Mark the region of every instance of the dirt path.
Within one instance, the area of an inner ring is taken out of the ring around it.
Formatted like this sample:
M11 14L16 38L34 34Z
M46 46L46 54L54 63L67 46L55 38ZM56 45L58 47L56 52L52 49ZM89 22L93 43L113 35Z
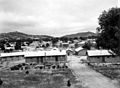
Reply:
M80 59L84 57L78 58L74 56L70 56L72 57L68 57L69 61L70 61L69 64L70 68L72 69L74 74L76 77L78 81L82 82L82 86L86 88L120 88L120 86L118 86L118 82L114 80L112 80L95 71L88 67L87 65L79 63Z

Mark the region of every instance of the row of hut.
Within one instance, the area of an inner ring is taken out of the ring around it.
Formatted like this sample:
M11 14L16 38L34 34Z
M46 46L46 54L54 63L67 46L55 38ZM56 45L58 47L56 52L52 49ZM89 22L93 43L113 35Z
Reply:
M87 50L81 47L79 47L74 50L68 49L67 52L68 55L72 55L83 56L87 56L87 61L90 63L120 63L120 56L117 55L110 50L106 50L102 49L98 50L95 49L91 50Z
M19 52L5 53L1 53L0 58L0 63L3 64L5 62L17 62L24 61L26 63L30 63L43 64L41 65L46 64L55 64L66 63L67 59L66 55L66 51L62 50L61 51L57 50L53 50L51 51L33 51L27 52L29 51L25 52Z
M1 53L0 56L0 62L1 64L5 62L9 62L24 61L26 63L34 63L32 62L39 64L59 64L63 63L63 64L67 62L67 53L68 55L71 54L70 51L60 50L51 50L49 51L33 51L21 52L5 53ZM120 63L120 57L112 52L113 51L107 50L86 50L79 48L75 50L79 52L76 52L76 55L83 56L87 56L87 61L91 63Z

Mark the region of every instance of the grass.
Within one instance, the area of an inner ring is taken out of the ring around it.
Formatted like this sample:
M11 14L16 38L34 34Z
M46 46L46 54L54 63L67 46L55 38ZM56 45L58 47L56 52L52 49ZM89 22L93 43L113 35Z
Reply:
M93 69L107 77L113 79L118 79L119 81L120 77L120 65L116 66L117 65L112 65L110 66L91 66Z
M0 76L3 81L3 83L0 87L1 88L66 88L66 84L68 79L70 79L72 84L75 84L76 82L75 78L72 73L71 70L68 69L62 72L55 72L52 74L44 73L38 72L40 71L31 73L28 75L27 76L23 70L23 72L15 71L17 72L13 71L15 72L7 71L2 71L0 72Z

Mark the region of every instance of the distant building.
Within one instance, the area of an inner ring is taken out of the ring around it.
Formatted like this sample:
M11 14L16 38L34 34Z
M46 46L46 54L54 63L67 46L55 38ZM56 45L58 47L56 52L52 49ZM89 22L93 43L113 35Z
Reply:
M44 65L48 64L53 65L66 64L67 59L66 52L65 50L52 50L48 51L33 51L19 52L5 53L1 53L0 56L0 64L4 64L6 63L10 64L8 63L18 62L18 64L22 62L21 61L24 63L30 63L28 64L33 63L35 63L40 65Z
M11 51L15 50L15 48L14 44L9 44L9 46L5 45L4 44L5 49L4 52L13 52Z
M78 43L78 46L81 47L85 44L86 41L82 41Z
M67 41L66 43L62 43L62 47L64 48L68 48L69 47L69 43Z
M120 63L120 57L116 55L112 52L108 50L88 50L87 53L87 57L88 55L87 60L91 63Z
M74 50L75 46L75 43L71 43L73 44L69 44L69 48L73 48Z
M33 48L39 47L40 46L40 42L38 41L33 41L29 46Z
M87 50L81 47L79 47L75 49L75 55L84 56L86 55L86 52Z
M80 41L77 39L72 40L75 42L73 43L78 43Z
M67 59L66 55L66 51L62 50L63 51L56 50L52 50L50 51L39 51L29 52L25 54L25 59L26 63L33 63L34 62L35 63L44 65L45 64L52 64L50 65L55 64L66 63Z
M74 54L74 50L70 49L66 49L66 52L68 56L73 55Z

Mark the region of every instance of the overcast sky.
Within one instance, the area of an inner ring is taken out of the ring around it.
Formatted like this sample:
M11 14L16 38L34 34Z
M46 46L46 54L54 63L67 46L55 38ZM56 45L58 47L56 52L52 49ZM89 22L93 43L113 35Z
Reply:
M95 32L97 30L95 30L98 25L98 19L97 19L103 10L107 10L112 7L116 7L117 3L117 0L0 0L0 33L14 31L18 31L30 34L44 34L56 36L60 36L62 35L80 32L85 31L91 31Z

